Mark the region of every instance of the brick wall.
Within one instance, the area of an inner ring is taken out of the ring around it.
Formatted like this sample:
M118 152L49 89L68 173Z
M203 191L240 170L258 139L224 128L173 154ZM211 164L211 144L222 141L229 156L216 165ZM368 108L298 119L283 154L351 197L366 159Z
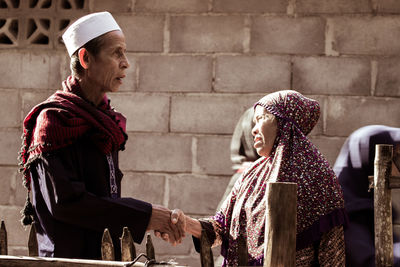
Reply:
M265 94L280 89L293 89L319 100L322 107L321 119L310 137L333 164L345 138L355 129L367 124L383 124L400 127L400 77L399 73L400 63L400 2L391 0L363 0L359 1L337 0L233 0L64 0L30 1L2 0L0 7L0 149L0 178L2 186L0 190L0 217L8 223L10 254L25 255L27 234L17 222L25 198L17 169L16 155L20 147L21 123L28 110L52 93L69 73L68 58L65 49L59 40L61 33L73 19L89 12L107 10L114 14L125 34L131 67L121 91L110 95L113 105L128 117L129 140L126 151L121 153L121 166L125 174L123 194L172 207L177 207L194 216L204 216L212 214L232 173L229 152L230 138L236 122L244 110ZM182 246L174 248L156 240L157 254L175 258L178 262L199 266L198 258L188 236Z

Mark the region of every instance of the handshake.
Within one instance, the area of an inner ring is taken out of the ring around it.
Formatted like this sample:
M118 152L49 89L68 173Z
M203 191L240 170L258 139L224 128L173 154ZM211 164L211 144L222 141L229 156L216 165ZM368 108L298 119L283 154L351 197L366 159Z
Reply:
M201 226L199 221L191 218L185 215L182 211L178 209L170 210L162 206L153 204L152 208L152 214L148 225L147 230L154 230L155 236L159 237L166 241L170 243L174 246L182 242L183 237L185 237L185 233L187 232L199 238L201 233Z

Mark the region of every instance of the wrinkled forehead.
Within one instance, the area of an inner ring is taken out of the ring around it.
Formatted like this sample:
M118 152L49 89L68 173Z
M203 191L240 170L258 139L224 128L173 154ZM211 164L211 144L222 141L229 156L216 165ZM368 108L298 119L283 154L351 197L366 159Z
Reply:
M269 112L266 108L260 105L257 105L254 107L253 122L255 122L257 117L260 116L270 115L273 116L273 114Z
M126 48L125 36L122 31L116 30L107 33L101 36L103 45L102 44L102 48L114 49L120 47L125 50Z
M265 107L264 107L260 105L256 105L254 109L254 113L253 117L257 117L255 116L265 114L268 112Z

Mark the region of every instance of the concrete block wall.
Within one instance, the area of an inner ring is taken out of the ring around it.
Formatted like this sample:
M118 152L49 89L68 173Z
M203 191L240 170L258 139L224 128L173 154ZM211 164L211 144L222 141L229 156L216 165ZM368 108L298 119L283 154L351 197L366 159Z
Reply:
M389 0L363 0L359 1L333 0L124 0L115 1L97 0L37 1L36 7L26 1L7 0L0 8L0 17L8 22L0 26L0 42L7 36L12 44L0 43L0 146L2 152L0 156L0 219L4 219L9 230L10 253L14 255L26 255L26 240L28 234L17 222L25 197L17 170L17 152L20 148L21 125L24 117L30 109L60 87L60 83L69 73L69 60L65 50L58 38L69 22L85 13L107 10L113 14L125 33L131 67L120 91L111 95L112 104L128 118L129 140L125 151L121 153L121 167L125 173L123 195L135 197L172 208L180 208L197 218L213 214L232 172L229 154L229 143L235 125L243 111L265 94L282 89L294 89L319 101L322 108L320 121L309 136L333 165L346 136L359 127L370 124L384 124L400 128L400 56L400 2ZM199 266L198 256L194 251L191 241L188 236L182 246L174 248L156 240L156 251L163 259L174 258L181 263ZM27 15L35 19L48 18L51 25L48 30L39 27L37 35L46 35L49 40L45 45L31 38L24 39L22 33L15 35L14 21L20 21L20 31L27 28ZM69 18L66 24L61 18Z

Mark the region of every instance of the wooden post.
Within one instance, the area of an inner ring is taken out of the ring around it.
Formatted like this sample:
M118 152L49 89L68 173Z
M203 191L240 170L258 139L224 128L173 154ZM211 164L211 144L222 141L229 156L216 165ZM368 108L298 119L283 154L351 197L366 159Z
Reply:
M5 224L3 220L1 221L0 234L0 255L8 255L8 249L7 238L7 234Z
M146 240L146 254L149 259L154 259L155 261L155 252L151 237L150 233L147 233Z
M204 229L202 229L200 240L200 250L201 266L204 267L214 267L214 263L212 250L211 249L211 245L207 237L206 233Z
M266 195L267 207L266 215L265 238L264 263L265 267L295 267L296 249L296 237L297 205L297 183L269 182L267 185Z
M238 239L238 265L241 266L247 266L248 264L248 252L247 241L244 235L241 234Z
M33 222L30 230L28 242L28 255L32 257L38 256L38 245L36 233L36 227L35 222Z
M375 236L375 262L377 267L389 266L393 266L394 262L393 251L393 239L392 214L391 191L389 187L389 181L391 174L393 147L392 145L376 145L374 168L374 214Z
M393 149L393 162L399 171L400 171L400 144L396 144Z
M112 239L108 229L106 228L104 231L102 238L101 249L102 260L110 261L114 261L115 259L114 248Z
M134 243L130 232L128 228L129 227L124 227L122 236L120 240L121 240L121 261L133 261L136 257L136 251Z

